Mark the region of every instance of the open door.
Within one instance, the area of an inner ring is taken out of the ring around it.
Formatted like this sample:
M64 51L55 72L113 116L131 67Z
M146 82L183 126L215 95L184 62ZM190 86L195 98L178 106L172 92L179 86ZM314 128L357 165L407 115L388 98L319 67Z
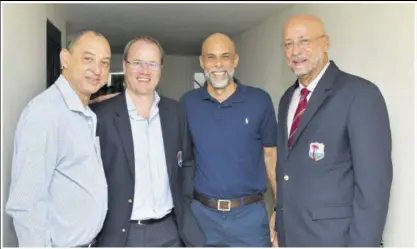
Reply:
M59 29L48 20L47 21L47 40L46 38L47 44L47 58L46 63L47 63L46 67L47 71L47 88L53 84L59 76L61 71L60 60L59 55L62 47L61 42L61 33Z

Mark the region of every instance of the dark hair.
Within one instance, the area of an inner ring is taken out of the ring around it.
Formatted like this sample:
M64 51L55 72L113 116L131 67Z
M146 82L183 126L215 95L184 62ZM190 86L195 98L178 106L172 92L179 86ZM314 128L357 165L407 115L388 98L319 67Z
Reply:
M80 39L82 36L88 33L92 33L98 36L104 37L105 36L101 33L93 30L82 30L68 36L69 37L67 41L67 47L66 45L67 50L71 51L71 50L74 46Z

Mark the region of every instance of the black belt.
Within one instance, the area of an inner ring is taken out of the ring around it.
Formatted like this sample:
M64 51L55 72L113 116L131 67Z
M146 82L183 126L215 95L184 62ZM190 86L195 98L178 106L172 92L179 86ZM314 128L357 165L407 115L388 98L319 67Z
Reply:
M141 220L130 220L130 223L133 223L143 225L149 225L160 222L170 217L171 217L172 213L172 212L163 217L159 219L155 219Z

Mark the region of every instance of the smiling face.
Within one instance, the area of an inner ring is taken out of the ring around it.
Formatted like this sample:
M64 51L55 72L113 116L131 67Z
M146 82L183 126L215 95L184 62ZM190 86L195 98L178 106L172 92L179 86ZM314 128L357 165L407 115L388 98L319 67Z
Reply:
M287 63L296 76L300 78L314 78L321 70L327 62L327 53L329 46L329 41L327 36L325 35L322 23L317 19L311 16L298 16L291 19L284 25L283 34L283 42Z
M232 82L234 74L234 70L238 63L239 57L234 48L233 43L227 36L220 34L214 34L208 38L203 45L202 51L202 55L200 57L200 64L204 72L206 79L214 88L218 89L222 89L228 86L229 83Z
M141 95L153 95L156 88L159 82L161 75L162 64L161 58L162 56L159 47L153 43L141 40L137 40L139 41L134 42L129 49L126 60L123 62L123 66L126 82L127 88L132 91L136 94Z
M63 68L63 74L67 79L75 91L83 98L88 98L106 84L109 77L111 53L109 42L104 37L93 32L87 32L80 37L70 49L63 49L60 54L61 62Z

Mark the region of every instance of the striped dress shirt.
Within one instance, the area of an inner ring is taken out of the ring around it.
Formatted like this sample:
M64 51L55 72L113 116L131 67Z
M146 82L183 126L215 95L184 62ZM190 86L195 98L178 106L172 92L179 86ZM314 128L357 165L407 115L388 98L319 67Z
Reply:
M88 107L84 107L80 99L62 74L53 85L41 94L36 97L27 105L22 113L17 126L15 135L11 185L9 198L6 207L6 212L12 217L20 246L41 247L71 247L87 244L93 240L101 229L107 210L107 185L100 155L99 141L96 132L97 119L95 115Z

